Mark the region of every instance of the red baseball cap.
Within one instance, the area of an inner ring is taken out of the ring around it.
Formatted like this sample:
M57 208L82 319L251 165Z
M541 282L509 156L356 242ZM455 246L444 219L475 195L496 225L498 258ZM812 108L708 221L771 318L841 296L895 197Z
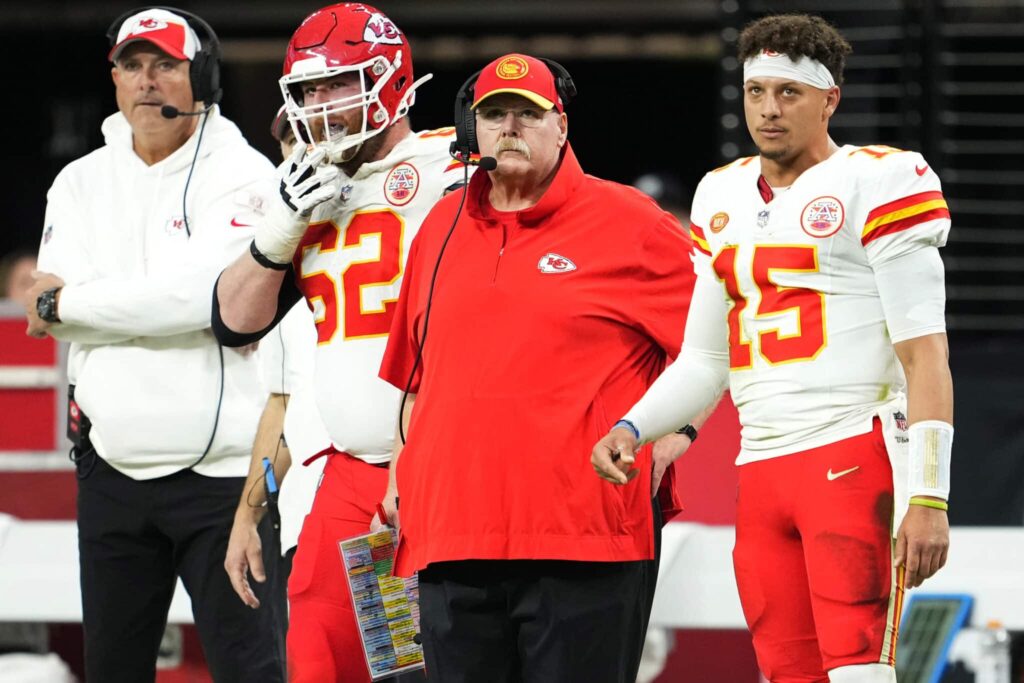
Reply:
M191 61L199 48L199 41L197 36L184 18L168 10L152 8L144 10L130 17L123 22L118 32L116 42L109 54L110 61L115 61L125 46L136 41L149 41L174 58Z
M474 109L487 97L502 93L511 93L523 96L546 110L554 108L561 113L563 109L563 103L557 92L554 76L546 64L539 59L521 54L509 54L494 60L483 69L474 86L474 94L475 100L472 105Z

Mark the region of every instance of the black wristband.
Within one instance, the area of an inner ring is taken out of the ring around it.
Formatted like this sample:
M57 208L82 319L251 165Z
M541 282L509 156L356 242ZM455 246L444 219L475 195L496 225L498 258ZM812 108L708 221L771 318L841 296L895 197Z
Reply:
M255 261L264 268L281 271L287 270L291 263L278 263L273 261L261 252L260 252L255 243L254 239L250 244L250 252Z
M674 433L688 436L691 442L692 443L696 441L698 436L698 432L696 428L691 425L693 424L688 424L683 427L679 429Z

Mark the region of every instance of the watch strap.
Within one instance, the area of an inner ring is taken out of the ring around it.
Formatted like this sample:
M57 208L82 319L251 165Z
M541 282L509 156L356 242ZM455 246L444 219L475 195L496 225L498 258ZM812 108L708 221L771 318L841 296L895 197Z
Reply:
M691 442L691 443L696 441L698 436L698 430L691 424L687 424L681 428L676 431L676 433L688 436Z

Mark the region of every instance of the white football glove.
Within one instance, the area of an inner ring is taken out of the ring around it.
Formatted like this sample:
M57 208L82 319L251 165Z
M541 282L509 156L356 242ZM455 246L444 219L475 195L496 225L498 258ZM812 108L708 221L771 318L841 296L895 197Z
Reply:
M283 264L291 262L300 241L308 226L310 216L315 207L337 195L341 184L341 175L338 166L325 162L327 151L319 147L307 152L305 145L299 144L288 159L280 186L280 201L273 201L267 214L257 227L254 238L256 249L273 262Z

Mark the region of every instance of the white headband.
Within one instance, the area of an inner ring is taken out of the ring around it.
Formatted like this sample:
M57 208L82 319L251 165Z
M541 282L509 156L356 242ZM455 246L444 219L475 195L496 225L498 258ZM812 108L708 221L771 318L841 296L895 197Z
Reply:
M785 78L803 83L819 89L829 89L835 86L835 82L831 73L822 63L815 59L805 56L798 56L798 61L794 61L787 55L765 50L758 55L747 60L744 65L744 82L752 78L767 77Z

